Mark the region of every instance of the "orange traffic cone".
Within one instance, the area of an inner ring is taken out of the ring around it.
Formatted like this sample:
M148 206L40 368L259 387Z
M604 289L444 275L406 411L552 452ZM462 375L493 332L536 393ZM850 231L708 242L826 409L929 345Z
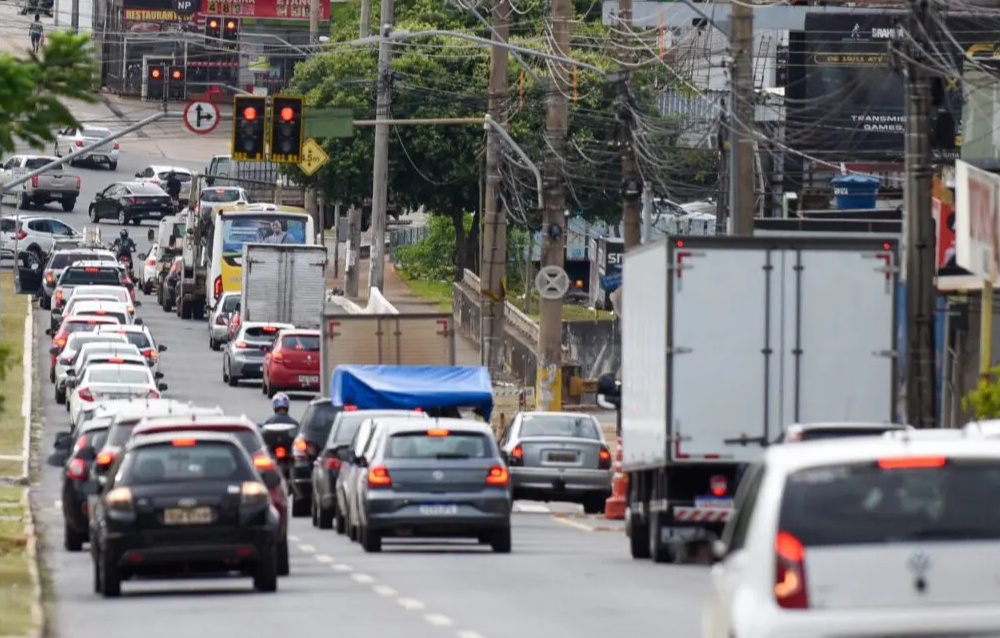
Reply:
M605 511L605 517L609 520L624 520L625 516L626 502L627 479L622 470L622 442L619 436L614 463L614 470L612 490L612 495L606 500Z

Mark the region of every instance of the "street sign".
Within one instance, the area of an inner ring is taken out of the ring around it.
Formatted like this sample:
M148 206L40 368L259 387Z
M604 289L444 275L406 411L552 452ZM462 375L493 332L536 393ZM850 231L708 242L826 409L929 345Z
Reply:
M306 136L319 139L326 138L349 138L353 136L353 123L354 115L352 109L334 108L310 108L306 109L304 115Z
M191 132L202 135L210 133L217 128L220 122L220 112L217 106L210 102L203 102L195 101L187 104L183 114L184 123Z
M306 175L310 176L317 172L330 158L324 150L314 139L310 138L302 145L302 158L298 165Z
M535 287L541 297L547 300L555 300L563 298L570 286L570 280L565 270L557 266L549 265L541 268L535 278Z

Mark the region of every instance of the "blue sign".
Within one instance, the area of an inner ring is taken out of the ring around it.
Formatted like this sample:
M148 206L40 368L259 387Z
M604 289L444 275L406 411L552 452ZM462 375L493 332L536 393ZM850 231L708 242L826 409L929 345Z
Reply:
M619 271L601 277L601 288L609 292L612 292L618 289L622 284L622 273Z

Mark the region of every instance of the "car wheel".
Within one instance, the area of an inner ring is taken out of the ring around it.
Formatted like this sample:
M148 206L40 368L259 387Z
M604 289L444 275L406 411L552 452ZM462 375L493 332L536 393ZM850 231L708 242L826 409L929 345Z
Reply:
M86 539L86 535L75 530L67 523L64 526L64 547L67 552L78 552L82 550L83 543Z
M296 518L301 518L310 514L310 499L301 499L292 497L292 516Z
M141 224L141 218L137 217L131 219L131 221L132 225L137 226Z
M29 210L31 202L26 193L22 193L18 196L17 203L17 208L24 210Z
M227 375L227 382L230 387L237 387L239 383L239 378L232 374L231 366Z
M346 534L346 520L339 510L335 510L334 519L334 527L337 534L342 535Z
M114 161L110 162L108 166L111 171L116 171L118 166L118 162Z
M118 225L126 225L129 221L124 209L120 209L118 215Z
M51 310L51 298L43 294L40 298L39 302L41 309L46 310Z
M261 556L259 561L256 566L253 577L253 585L255 590L268 593L277 591L277 547L273 546Z
M44 263L43 252L41 248L38 245L34 244L27 248L26 252L30 253L37 259L39 263Z
M59 148L58 143L55 143L53 149L53 154L57 157L62 157Z
M57 404L62 405L66 404L66 393L64 388L60 390L57 386L53 394Z
M318 525L319 529L329 529L333 528L334 512L332 508L323 508L321 505L318 509Z
M288 544L287 538L286 538L279 541L276 546L277 560L277 572L278 576L287 576L290 572L290 568Z
M313 527L318 527L319 518L318 511L319 511L315 495L310 501L310 513L311 523Z
M93 589L95 594L101 594L102 592L101 571L99 565L99 559L95 553L92 560L93 566Z
M360 533L360 542L364 551L367 553L379 553L382 549L382 537L376 532L371 531L367 526L362 526Z
M606 500L604 493L599 493L585 496L582 503L585 514L600 514L604 512Z
M510 553L512 548L511 529L509 527L496 532L491 536L490 543L492 550L496 553Z
M76 198L72 199L66 199L61 201L62 208L64 212L71 212L74 210L76 203Z
M204 303L196 303L193 307L191 313L192 318L196 320L205 320L204 312L205 310Z
M277 393L277 389L272 385L274 384L269 384L267 390L266 394L268 398L273 398Z
M54 367L50 367L49 378L49 379L51 383L55 383L55 371Z
M102 594L106 598L115 598L120 596L121 592L121 576L117 564L112 563L111 559L101 553L100 560Z
M88 210L88 215L91 221L95 223L99 223L99 217L96 212L94 207L90 206Z
M229 378L228 369L228 364L227 359L224 355L222 369L222 378L224 383L228 383Z

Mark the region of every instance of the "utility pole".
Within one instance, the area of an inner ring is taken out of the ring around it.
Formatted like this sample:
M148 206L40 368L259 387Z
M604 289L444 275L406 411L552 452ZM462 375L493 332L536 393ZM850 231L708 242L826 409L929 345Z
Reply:
M71 29L74 34L79 34L79 15L80 11L79 0L72 0L71 9ZM58 25L58 12L54 12L57 23Z
M726 103L723 103L719 121L719 127L717 139L717 148L719 152L720 165L717 205L718 212L716 230L717 234L727 234L729 225L729 221L732 217L730 207L730 148L732 135L729 129L729 120Z
M626 251L641 243L641 227L640 200L642 193L642 180L638 170L633 142L631 76L631 69L625 66L620 84L620 99L618 119L619 149L621 156L622 180L621 194L623 199L622 210L624 249ZM621 55L624 62L629 63L632 57L629 53L628 41L631 33L633 6L632 0L619 0L619 10Z
M351 298L358 298L359 290L359 266L361 231L361 206L352 206L349 215L350 229L345 256L344 295Z
M505 309L507 246L507 229L506 208L500 204L498 191L501 180L499 169L500 154L499 149L501 141L491 125L487 130L486 165L486 184L481 283L482 362L494 376L502 372L504 358L502 345L505 327ZM508 89L508 49L493 45L490 56L489 97L489 114L501 126L505 120L505 108ZM511 8L508 0L494 0L492 11L493 40L505 43L509 38Z
M564 166L568 126L568 96L571 90L569 69L564 62L553 62L548 104L544 173L545 205L543 213L541 259L543 266L553 266L563 270L565 257L566 201ZM549 299L541 298L536 378L536 406L542 410L560 410L562 403L562 299ZM551 0L551 28L553 53L568 58L570 45L570 20L572 16L572 0Z
M907 181L904 193L905 231L904 276L907 308L905 373L906 422L918 428L931 428L936 426L935 339L934 329L936 304L935 276L936 272L935 233L932 207L931 88L930 78L922 62L931 46L928 34L936 32L928 0L909 0L908 40L905 44L906 56L903 60L906 84L906 116L905 161Z
M753 7L745 2L735 2L731 3L732 29L730 36L730 45L732 61L729 129L731 138L729 153L729 179L730 187L729 208L730 230L733 235L752 236L755 213L754 158L754 90L752 66L753 32Z
M370 28L371 0L361 0L360 31L360 38L366 38L371 35Z
M383 288L387 198L388 194L388 166L389 124L377 123L375 134L370 255L369 262L369 287ZM394 20L394 0L382 0L380 15L380 40L378 58L378 76L376 120L390 120L391 90L392 79L391 70L392 45L389 38Z
M319 17L320 5L319 0L310 0L309 28L310 38L310 43L316 45L319 41Z

